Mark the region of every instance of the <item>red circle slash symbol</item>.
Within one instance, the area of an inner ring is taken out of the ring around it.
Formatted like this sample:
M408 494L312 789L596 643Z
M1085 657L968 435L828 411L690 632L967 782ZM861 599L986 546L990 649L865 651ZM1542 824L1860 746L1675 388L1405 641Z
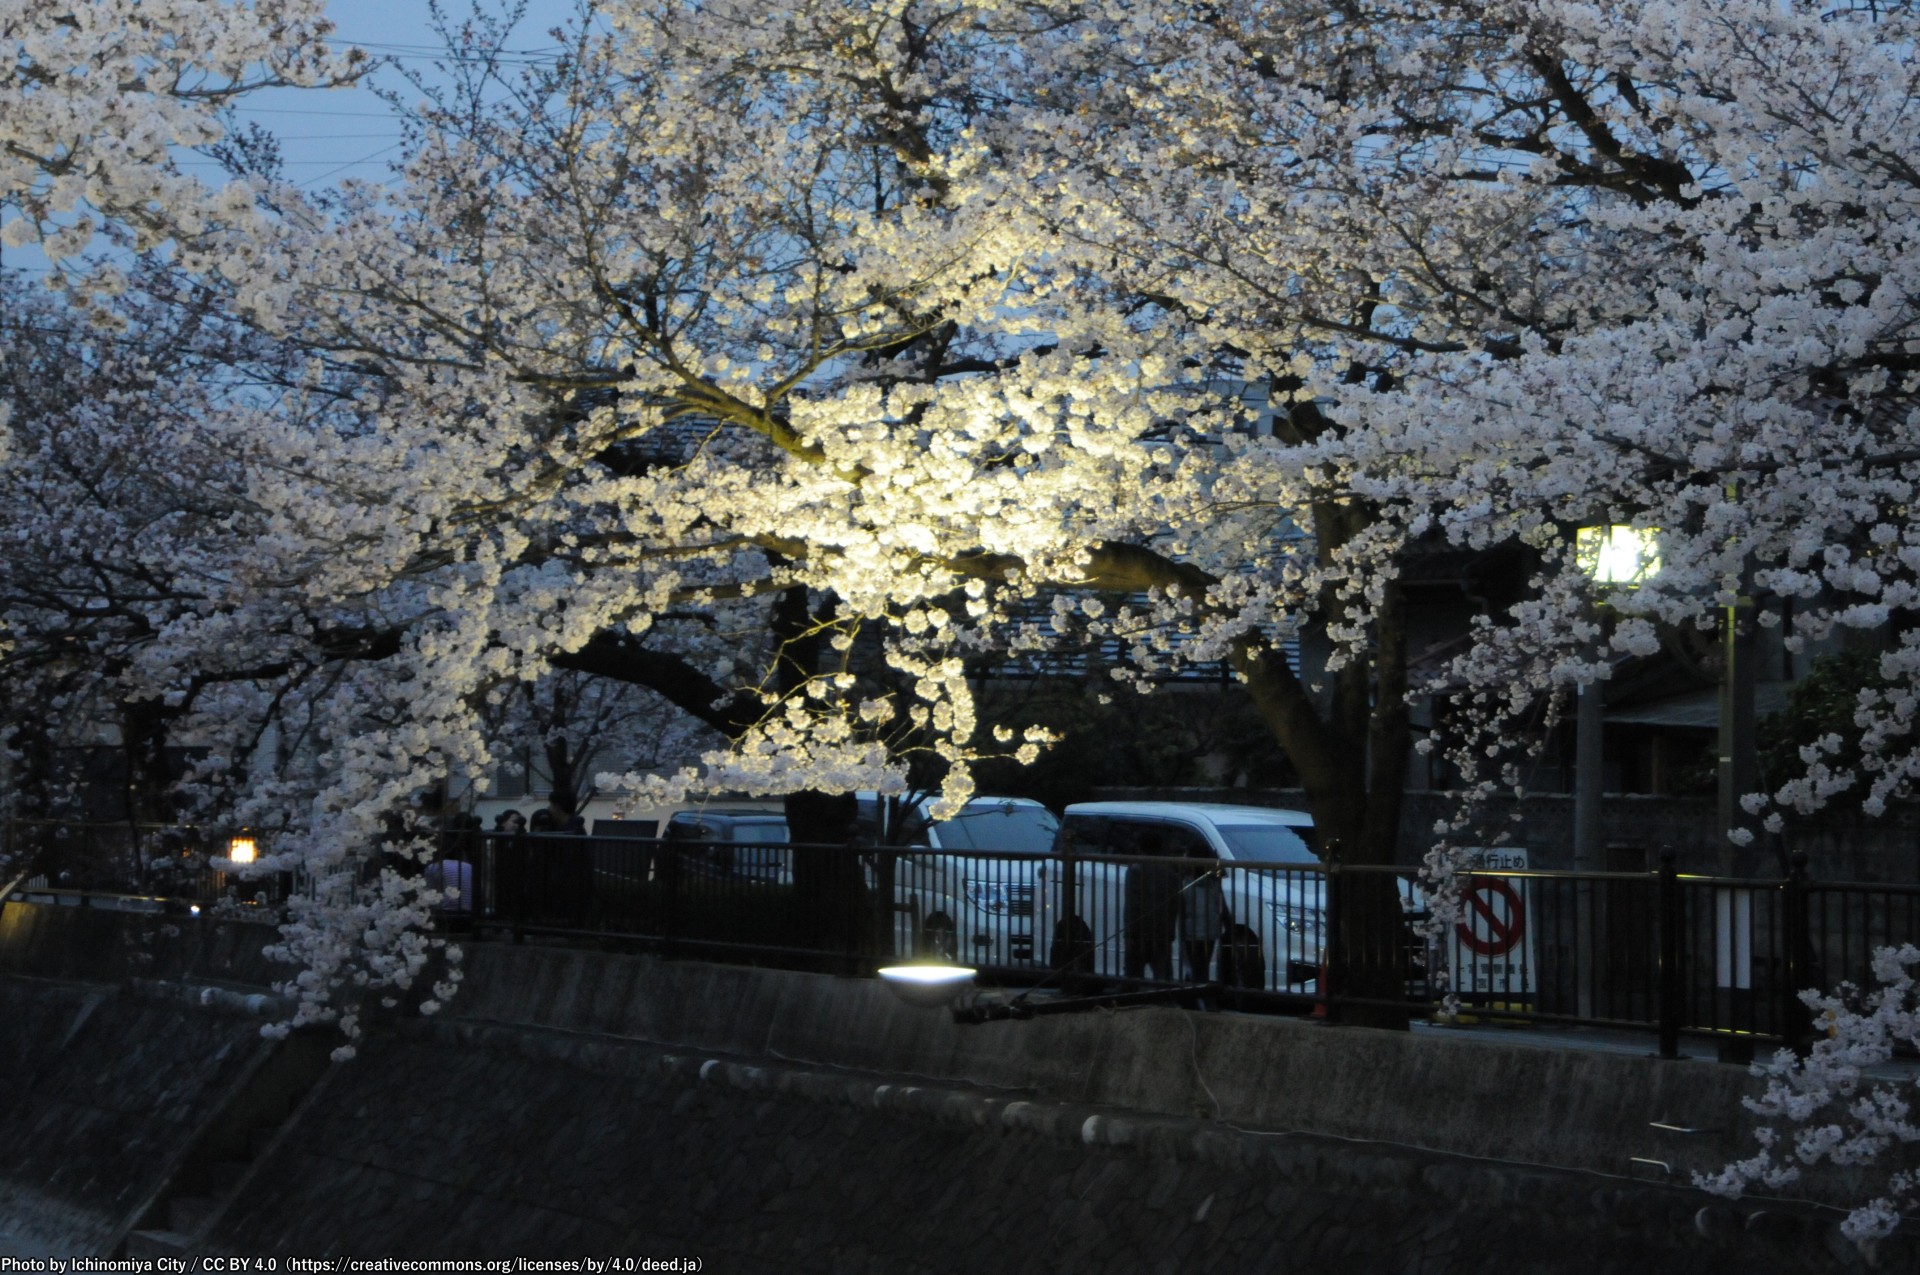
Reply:
M1478 878L1469 883L1464 898L1465 914L1457 926L1458 937L1471 950L1483 956L1501 956L1512 950L1524 934L1525 923L1524 906L1520 897L1509 883L1500 879Z

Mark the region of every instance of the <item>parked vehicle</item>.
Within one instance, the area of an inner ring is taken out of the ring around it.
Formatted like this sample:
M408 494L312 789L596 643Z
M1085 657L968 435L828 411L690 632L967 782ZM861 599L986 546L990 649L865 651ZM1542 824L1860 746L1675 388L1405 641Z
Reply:
M877 845L895 845L919 851L898 856L893 865L897 952L984 965L1027 965L1036 960L1034 916L1040 858L1051 851L1060 821L1037 800L1009 797L975 797L953 818L934 822L926 817L927 800L882 799L869 792L861 795L861 840Z
M1045 924L1051 937L1048 960L1057 967L1075 966L1104 975L1119 975L1124 969L1126 873L1162 857L1185 861L1174 866L1185 879L1181 890L1194 889L1202 872L1217 871L1222 910L1211 975L1224 985L1282 991L1311 991L1324 957L1325 893L1321 862L1313 850L1312 816L1300 811L1212 804L1159 802L1095 802L1068 806L1052 860L1042 869Z
M860 794L855 839L865 851L892 845L905 851L892 862L896 953L992 965L1026 965L1036 960L1034 921L1038 857L1050 851L1059 825L1056 817L1036 800L1008 797L975 797L952 819L934 821L927 816L930 799L883 798L870 792ZM783 885L792 881L792 851L786 847L788 829L783 815L765 810L706 809L676 813L666 826L666 839L697 844L682 852L682 870L700 877ZM870 857L864 872L869 886L877 885L878 861Z
M680 869L690 875L722 880L766 884L786 884L792 881L792 851L787 847L788 831L784 815L762 809L703 809L677 812L668 822L663 838L672 842L693 843L681 849Z

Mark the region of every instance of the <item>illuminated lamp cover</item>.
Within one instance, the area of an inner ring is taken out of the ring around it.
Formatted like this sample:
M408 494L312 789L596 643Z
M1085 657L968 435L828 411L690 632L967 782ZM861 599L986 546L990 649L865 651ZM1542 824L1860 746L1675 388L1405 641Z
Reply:
M882 968L878 972L883 981L903 1000L920 1007L937 1008L950 1004L955 996L971 985L976 972L973 968L933 963L916 963Z
M1616 585L1632 585L1645 582L1661 570L1658 529L1610 525L1578 528L1576 535L1576 562L1583 573L1598 583Z

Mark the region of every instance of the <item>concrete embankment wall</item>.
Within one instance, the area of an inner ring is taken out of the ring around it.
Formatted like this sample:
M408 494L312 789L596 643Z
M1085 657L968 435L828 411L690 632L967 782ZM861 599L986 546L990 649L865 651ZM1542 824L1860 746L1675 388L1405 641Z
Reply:
M1814 1232L1769 1237L1738 1229L1713 1242L1694 1227L1698 1198L1579 1174L1509 1167L1307 1137L1268 1136L1207 1122L759 1062L730 1062L599 1037L450 1023L409 1025L334 1074L297 1131L263 1161L215 1232L216 1251L294 1253L320 1241L332 1253L411 1256L699 1256L709 1272L1205 1271L1454 1272L1576 1271L1623 1275L1665 1271L1838 1269Z
M209 997L206 1005L182 1003L180 985L153 981L149 975L200 967L231 972L242 962L236 953L259 950L260 927L192 927L190 935L126 925L113 914L7 905L0 916L0 1117L0 1253L98 1254L113 1246L125 1222L172 1173L185 1149L269 1050L242 997Z
M1460 1271L1834 1271L1864 1268L1834 1234L1835 1214L1796 1206L1715 1205L1695 1190L1629 1178L1630 1155L1711 1168L1740 1145L1733 1135L1659 1135L1647 1122L1727 1126L1747 1077L1737 1068L1317 1027L1283 1020L1153 1009L966 1027L901 1005L875 983L573 950L474 945L467 988L440 1019L400 1021L323 1075L210 1210L192 1241L204 1253L445 1257L701 1256L709 1271L1211 1270ZM259 1041L245 981L265 975L241 938L207 931L105 942L87 927L148 926L51 915L20 921L0 915L0 987L34 1039L0 1046L0 1138L35 1149L0 1161L0 1233L31 1219L74 1252L97 1251L171 1189L161 1144L210 1121ZM161 988L225 977L224 1014ZM177 971L174 983L158 984L101 954L156 946L137 966Z
M464 1017L637 1038L726 1053L1030 1090L1050 1100L1102 1104L1161 1114L1213 1118L1264 1129L1403 1143L1437 1151L1626 1175L1635 1157L1664 1160L1680 1180L1752 1152L1741 1098L1756 1088L1746 1069L1704 1062L1458 1039L1437 1032L1395 1033L1336 1028L1296 1019L1149 1008L967 1026L902 1003L877 982L555 949L477 948L468 957L472 983L453 1008ZM1655 1122L1711 1132L1675 1135L1652 1128Z

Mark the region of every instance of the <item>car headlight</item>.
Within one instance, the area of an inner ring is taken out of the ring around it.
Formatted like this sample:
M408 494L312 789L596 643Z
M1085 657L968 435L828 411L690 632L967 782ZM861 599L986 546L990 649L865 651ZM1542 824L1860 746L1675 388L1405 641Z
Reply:
M1317 933L1324 928L1325 915L1323 910L1285 902L1271 902L1269 907L1278 925L1292 933L1301 934L1312 932Z
M968 880L963 888L967 899L975 907L994 915L1005 915L1009 908L1009 895L1006 886L1001 883Z

